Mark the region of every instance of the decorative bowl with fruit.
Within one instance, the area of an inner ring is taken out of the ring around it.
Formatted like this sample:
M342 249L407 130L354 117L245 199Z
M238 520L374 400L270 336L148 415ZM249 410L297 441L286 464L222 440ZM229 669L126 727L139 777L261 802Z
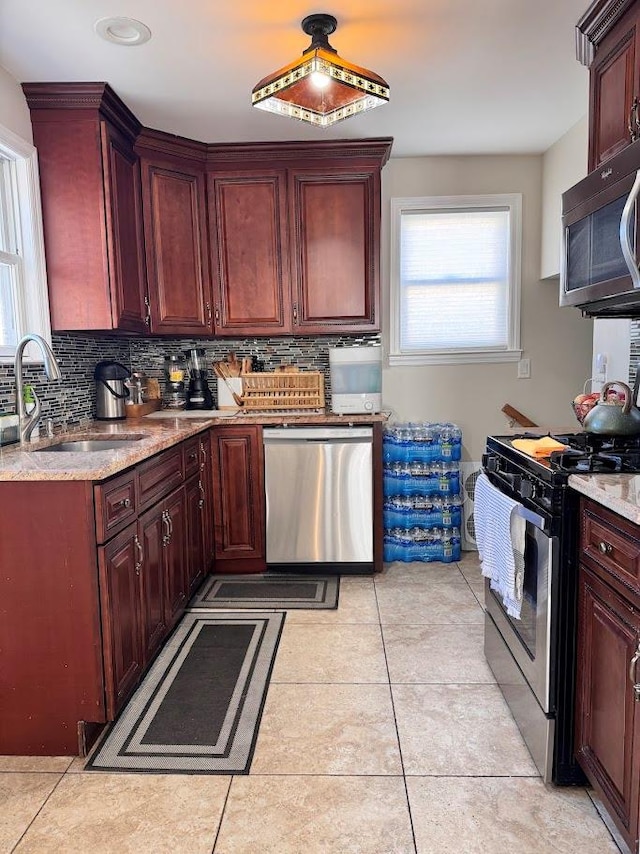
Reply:
M572 402L572 407L576 417L580 424L582 424L587 413L597 404L601 396L601 391L596 392L586 393L586 382L584 393L577 395ZM611 388L607 392L607 401L619 401L623 403L625 399L625 393L617 391Z

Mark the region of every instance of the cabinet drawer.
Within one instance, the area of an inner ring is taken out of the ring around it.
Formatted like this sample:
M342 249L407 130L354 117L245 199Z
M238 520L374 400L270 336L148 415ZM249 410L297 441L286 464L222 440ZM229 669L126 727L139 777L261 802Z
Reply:
M135 482L135 475L132 470L94 487L94 494L96 514L96 530L98 543L104 543L113 535L123 528L136 517L137 509Z
M184 460L185 480L198 472L200 465L200 436L195 436L183 442L184 456Z
M170 493L174 488L182 483L184 479L182 445L176 445L149 460L138 467L138 499L140 511L150 506Z
M606 580L624 592L632 591L640 596L640 529L632 523L607 510L594 502L584 501L581 526L581 555L592 565L606 570L607 576Z

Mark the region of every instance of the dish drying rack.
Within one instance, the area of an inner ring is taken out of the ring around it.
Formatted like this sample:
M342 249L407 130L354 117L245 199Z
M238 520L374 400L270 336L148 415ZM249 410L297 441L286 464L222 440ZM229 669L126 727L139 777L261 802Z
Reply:
M250 373L242 375L243 391L242 396L244 409L248 411L267 410L300 410L323 409L325 405L324 384L324 374L320 372L305 371L301 372L289 372L279 371L274 373Z

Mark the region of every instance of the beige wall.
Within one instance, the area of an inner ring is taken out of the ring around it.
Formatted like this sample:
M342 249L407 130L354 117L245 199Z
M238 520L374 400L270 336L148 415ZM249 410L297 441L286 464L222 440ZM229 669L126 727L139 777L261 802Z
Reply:
M517 363L452 365L416 367L383 367L383 404L393 410L396 420L450 420L462 426L465 459L480 460L486 435L503 433L509 424L500 410L507 402L541 425L576 427L569 404L591 372L592 322L582 318L578 310L558 308L558 281L540 281L542 156L472 156L391 159L383 170L382 229L383 341L387 352L389 343L389 210L391 197L521 192L523 196L523 234L522 257L521 342L524 357L531 359L531 379L517 379Z
M542 163L542 224L541 247L541 278L559 277L560 264L561 224L562 207L561 194L587 175L588 131L588 119L586 115L571 128L544 153Z
M27 141L32 143L32 132L29 111L20 86L18 82L0 65L0 124Z

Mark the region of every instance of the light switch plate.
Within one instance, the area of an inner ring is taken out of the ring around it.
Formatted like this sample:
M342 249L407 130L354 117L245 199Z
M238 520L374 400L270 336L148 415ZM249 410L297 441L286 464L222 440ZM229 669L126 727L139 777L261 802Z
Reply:
M517 378L530 378L530 359L526 358L519 360L517 372Z

